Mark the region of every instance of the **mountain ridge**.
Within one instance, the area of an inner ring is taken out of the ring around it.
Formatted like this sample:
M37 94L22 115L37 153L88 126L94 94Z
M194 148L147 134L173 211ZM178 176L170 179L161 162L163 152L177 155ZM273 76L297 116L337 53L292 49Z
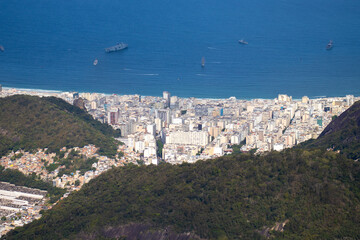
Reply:
M120 132L112 129L111 127L96 120L90 115L83 110L68 103L61 99L50 97L39 97L24 95L15 95L4 98L0 98L0 156L4 155L11 151L15 151L19 149L23 149L27 151L34 150L38 148L47 148L52 152L57 152L63 147L82 147L89 144L93 144L100 148L99 153L105 155L112 157L116 155L118 142L112 138L119 136Z
M300 147L311 148L328 148L332 149L336 151L338 150L347 156L347 157L355 160L360 158L360 101L357 101L347 110L333 120L322 132L317 139L308 141L301 144L300 143Z

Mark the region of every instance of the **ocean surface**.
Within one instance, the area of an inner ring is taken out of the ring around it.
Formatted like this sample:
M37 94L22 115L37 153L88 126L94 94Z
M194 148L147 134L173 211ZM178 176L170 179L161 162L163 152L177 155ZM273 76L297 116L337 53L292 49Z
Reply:
M135 94L160 96L164 90L181 97L226 98L233 96L241 99L258 98L274 98L280 93L285 93L294 97L343 96L347 94L360 95L360 1L318 0L291 1L285 0L224 0L184 0L180 1L160 0L145 1L135 0L75 0L69 1L47 0L0 0L0 45L4 45L5 51L0 53L0 84L7 87L124 94ZM129 43L129 48L119 52L105 53L104 48L115 45L119 42ZM329 40L334 40L334 47L330 50L325 49ZM248 41L248 45L239 44L239 38ZM205 57L205 68L201 67L201 58ZM93 65L94 59L98 59L98 65Z

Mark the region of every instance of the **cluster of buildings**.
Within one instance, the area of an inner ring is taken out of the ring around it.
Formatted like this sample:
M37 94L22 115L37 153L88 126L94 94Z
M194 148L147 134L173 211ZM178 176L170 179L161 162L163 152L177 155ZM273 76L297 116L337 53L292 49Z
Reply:
M71 191L80 189L83 184L88 182L95 177L114 166L121 166L129 162L124 156L120 159L111 159L105 156L100 156L97 152L98 148L93 145L88 145L81 148L77 147L67 149L65 147L59 151L63 156L63 158L68 158L69 152L74 151L81 156L85 156L85 159L96 158L97 161L92 164L92 169L83 173L78 170L70 174L64 174L58 175L61 169L65 168L65 165L58 164L59 157L54 153L47 153L46 149L39 149L34 153L27 152L20 150L8 154L0 159L0 163L2 167L18 170L27 175L35 174L45 181L52 182L54 186L68 189L71 193ZM46 168L53 164L57 164L55 169L50 171Z
M54 163L54 157L57 155L54 153L46 153L46 149L39 149L34 153L26 152L22 150L17 150L19 151L9 153L7 156L3 156L0 160L0 165L6 168L16 169L27 175L34 173L44 179L47 178L47 172L45 166Z
M129 163L140 164L157 164L161 161L176 164L213 158L232 153L234 144L243 151L255 151L259 153L273 150L280 151L312 138L316 138L330 122L334 116L339 115L360 98L352 96L310 99L305 96L300 99L294 99L290 96L280 93L276 99L264 99L240 100L233 97L226 99L214 99L180 98L165 91L162 97L131 95L126 95L29 90L25 89L3 89L0 84L0 97L22 94L59 97L72 104L78 104L85 109L96 119L103 123L107 123L116 129L120 129L122 136L118 139L126 144L118 147L123 154L114 159L98 155L96 146L90 145L81 148L77 147L69 149L63 148L60 152L63 158L67 158L71 151L75 151L86 158L96 158L91 170L84 172L77 171L59 176L59 172L66 167L59 165L48 171L50 165L56 164L59 157L54 153L47 153L46 149L39 149L34 153L25 152L21 150L9 154L0 158L0 164L6 168L17 169L26 174L35 174L47 181L52 182L54 186L65 188L69 190L64 197L71 191L80 189L82 185L103 172L115 166L122 166ZM5 183L0 183L0 217L4 217L0 229L1 234L41 216L38 212L44 208L45 191L24 188Z
M46 210L45 201L46 191L24 187L18 186L8 183L4 182L0 182L0 215L1 219L0 224L0 237L16 227L22 226L25 224L32 222L32 221L41 217L40 210Z
M161 161L177 164L184 162L194 162L200 159L208 159L231 153L233 145L240 145L242 151L254 150L260 152L285 149L312 138L316 138L332 119L335 115L339 115L359 99L353 96L310 99L305 96L300 99L294 99L290 96L280 93L276 99L264 99L240 100L233 97L226 99L213 99L181 98L164 91L162 97L131 95L112 95L96 93L52 92L44 92L14 89L5 89L0 94L4 96L22 93L41 96L55 96L61 98L70 103L82 98L82 104L93 117L101 122L110 124L114 129L121 129L122 136L119 140L125 143L123 161L128 162L133 162L149 164L156 164Z
M159 161L163 161L176 164L184 162L194 162L200 159L208 159L231 153L233 145L240 145L242 151L256 150L258 152L262 152L275 150L280 151L312 138L316 138L332 119L335 115L339 115L359 99L353 96L310 99L305 96L300 99L294 99L290 96L281 93L274 99L237 100L234 96L227 99L212 99L180 98L165 91L162 97L158 97L134 95L108 95L93 93L82 93L78 95L85 100L85 104L88 111L95 118L102 122L107 123L117 129L121 129L123 142L127 145L126 153L138 157L146 164L155 164Z
M96 153L98 149L93 145L89 145L82 148L77 147L67 149L64 147L60 152L64 159L69 157L70 152L74 151L81 156L83 156L87 159L96 157L97 161L92 164L92 169L83 173L78 170L70 174L63 174L59 175L59 171L66 166L58 165L55 170L50 171L46 170L49 165L58 163L59 155L52 153L47 153L46 149L38 149L35 153L31 153L20 150L8 154L0 159L0 163L2 167L18 170L27 175L35 174L47 182L52 182L54 186L68 189L62 198L67 197L69 193L75 190L79 190L83 185L102 173L113 167L122 166L130 162L137 163L135 160L130 160L132 156L122 157L119 159L111 159L105 156L101 156ZM46 202L46 191L18 186L0 181L0 237L16 227L21 226L41 217L40 211L48 209ZM119 146L119 151L124 150L124 146Z
M81 189L82 185L90 181L90 180L113 167L122 166L125 164L124 158L120 159L112 159L105 156L101 156L96 153L98 149L93 145L89 145L82 148L74 147L76 148L65 149L62 151L66 151L65 159L69 153L74 150L80 155L84 156L87 158L96 158L97 160L92 165L92 169L87 171L83 173L79 170L74 171L70 174L63 174L59 175L60 170L66 166L61 165L53 171L48 173L48 181L52 181L54 186L62 188L68 188L69 192Z

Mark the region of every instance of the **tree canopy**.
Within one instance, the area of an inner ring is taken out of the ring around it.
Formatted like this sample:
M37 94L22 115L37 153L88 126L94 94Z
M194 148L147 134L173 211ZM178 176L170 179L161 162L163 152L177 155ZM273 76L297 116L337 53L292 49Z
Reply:
M111 126L99 122L83 110L57 98L51 97L50 98L20 95L17 95L4 98L0 98L0 157L13 150L23 149L27 151L39 148L47 148L52 152L57 152L63 147L82 147L89 144L93 144L100 148L99 153L111 157L115 156L118 142L113 137L119 136L119 131L113 130Z
M193 232L203 238L212 239L223 237L230 239L259 239L264 237L259 233L279 222L288 221L283 232L269 231L277 239L296 239L341 238L350 237L356 239L360 237L360 211L359 207L360 201L360 164L332 151L292 149L280 153L272 152L264 156L256 156L248 154L234 155L206 161L199 161L194 164L147 166L129 166L113 169L92 180L79 191L70 195L51 210L45 212L41 219L10 232L6 239L53 239L74 238L81 232L91 233L98 232L110 226L118 226L130 223L146 223L159 228L172 227L178 232Z

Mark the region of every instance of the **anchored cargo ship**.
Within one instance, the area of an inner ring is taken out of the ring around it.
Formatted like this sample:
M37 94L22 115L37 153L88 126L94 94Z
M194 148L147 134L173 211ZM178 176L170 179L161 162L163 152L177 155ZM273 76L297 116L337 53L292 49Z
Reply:
M108 53L122 50L128 47L128 44L124 43L120 43L116 45L108 48L105 48L105 51Z

